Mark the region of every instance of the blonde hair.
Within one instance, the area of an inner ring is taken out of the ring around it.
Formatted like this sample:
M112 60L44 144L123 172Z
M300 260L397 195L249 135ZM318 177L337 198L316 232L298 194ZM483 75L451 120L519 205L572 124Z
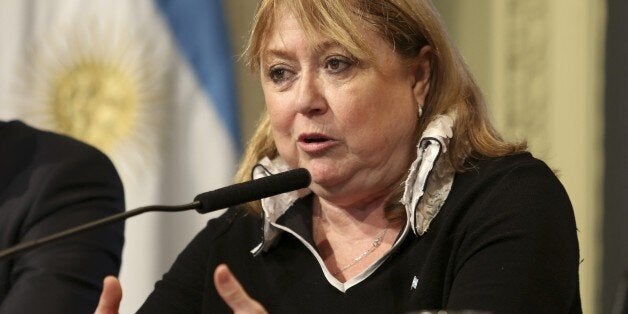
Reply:
M419 122L418 139L426 126L435 116L455 111L457 115L453 130L454 135L448 151L448 157L457 171L465 171L465 162L469 157L480 158L505 156L526 150L525 143L512 144L504 141L489 121L484 99L478 86L463 59L450 40L438 13L430 0L260 0L245 55L252 72L258 70L264 46L275 22L284 11L292 13L308 35L320 34L337 42L358 59L373 59L372 53L361 34L361 21L387 41L395 52L408 60L418 56L422 47L429 45L432 49L430 87ZM236 177L238 181L250 180L252 168L264 155L273 158L278 154L272 136L268 114L264 113L243 157Z

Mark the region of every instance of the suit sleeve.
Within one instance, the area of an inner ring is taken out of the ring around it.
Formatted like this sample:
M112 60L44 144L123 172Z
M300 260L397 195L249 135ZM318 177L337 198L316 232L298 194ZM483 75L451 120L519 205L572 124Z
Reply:
M102 287L102 281L105 275L118 275L123 243L123 224L119 223L72 236L63 240L40 247L13 259L10 274L11 288L0 307L0 313L92 313L96 307ZM50 145L46 145L36 154L41 155L32 171L29 189L36 189L20 230L20 242L34 240L59 231L124 211L124 201L122 185L115 169L107 157L96 149L80 143L63 141L54 142Z
M572 313L581 311L579 307L573 308L574 304L579 306L578 279L579 254L575 220L570 202L564 189L551 170L544 165L533 164L520 166L512 170L494 185L488 197L469 223L470 229L459 241L460 247L456 255L456 273L448 300L447 309L465 309L488 310L494 313Z

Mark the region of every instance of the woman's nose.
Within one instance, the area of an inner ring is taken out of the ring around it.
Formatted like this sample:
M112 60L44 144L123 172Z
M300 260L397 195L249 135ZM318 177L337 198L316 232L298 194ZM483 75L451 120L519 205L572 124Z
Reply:
M308 72L302 74L297 91L297 109L299 113L308 116L324 114L327 110L327 103L323 93L320 79L313 73L306 73Z

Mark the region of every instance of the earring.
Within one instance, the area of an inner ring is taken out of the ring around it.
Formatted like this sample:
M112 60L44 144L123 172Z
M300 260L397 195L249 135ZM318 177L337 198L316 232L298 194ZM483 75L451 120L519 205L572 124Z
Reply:
M418 114L419 118L421 117L423 113L422 106L423 105L419 105L418 108Z

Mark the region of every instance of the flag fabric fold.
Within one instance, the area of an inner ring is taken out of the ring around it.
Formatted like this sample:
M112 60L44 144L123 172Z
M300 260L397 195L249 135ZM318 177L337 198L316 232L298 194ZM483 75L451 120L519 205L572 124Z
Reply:
M127 209L154 204L178 204L191 202L195 195L231 183L240 150L240 139L232 64L235 56L230 50L223 9L219 0L8 0L0 2L0 38L4 45L0 53L0 120L20 119L36 127L69 135L98 147L112 159L124 182ZM120 275L125 295L120 312L134 312L188 241L204 226L208 217L191 212L183 214L149 214L133 218L127 222L125 247Z

